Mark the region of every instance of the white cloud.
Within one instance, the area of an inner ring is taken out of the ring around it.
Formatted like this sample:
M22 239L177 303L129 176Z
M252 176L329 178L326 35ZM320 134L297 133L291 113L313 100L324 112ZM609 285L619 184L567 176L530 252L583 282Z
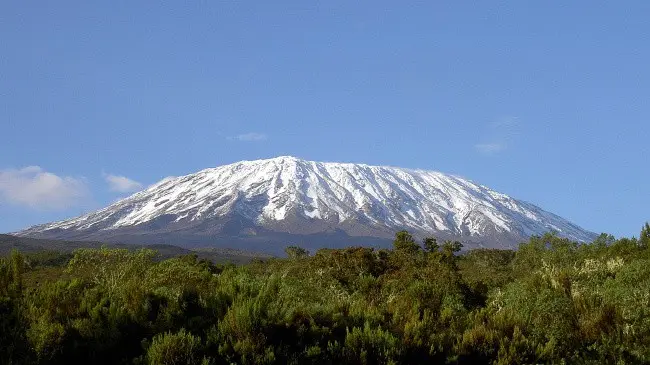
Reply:
M474 146L477 151L483 154L492 154L505 150L507 146L505 144L499 143L481 143Z
M227 139L234 140L245 142L254 142L267 140L268 138L266 134L251 132L252 133L241 134L236 136L230 137Z
M509 146L514 145L518 136L518 130L520 125L520 121L519 117L509 116L499 118L488 123L486 132L482 139L486 142L484 142L475 144L474 147L477 152L487 155L492 155L506 150Z
M83 202L89 195L87 186L84 179L63 176L63 177L44 171L40 166L29 166L21 169L10 169L0 170L0 200L9 203L17 205L21 205L37 209L49 209L56 210L69 208Z
M142 189L143 185L136 181L128 178L124 176L102 173L105 180L108 183L110 191L124 193L137 191Z
M517 117L510 116L506 117L502 117L496 120L491 122L490 125L491 128L508 128L517 126L519 123L519 118Z

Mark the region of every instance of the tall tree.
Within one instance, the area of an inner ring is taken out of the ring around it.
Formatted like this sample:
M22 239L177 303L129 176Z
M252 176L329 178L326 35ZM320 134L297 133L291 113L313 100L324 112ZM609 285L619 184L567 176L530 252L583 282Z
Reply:
M309 251L301 247L297 246L289 246L285 248L285 252L289 258L293 259L297 259L301 258L306 257L309 255Z
M650 223L646 222L641 231L639 241L639 245L642 247L646 248L650 247Z
M396 251L413 253L419 251L420 247L415 241L412 235L406 230L403 230L396 233L393 243L394 248Z
M433 253L433 252L437 252L439 248L439 246L435 237L427 237L423 239L423 244L425 251Z

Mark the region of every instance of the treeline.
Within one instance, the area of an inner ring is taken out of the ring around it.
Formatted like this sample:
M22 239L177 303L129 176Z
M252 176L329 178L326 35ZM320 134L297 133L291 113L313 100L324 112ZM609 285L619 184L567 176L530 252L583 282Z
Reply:
M619 239L603 234L592 244L579 244L550 234L522 243L517 251L478 249L459 256L459 242L438 242L432 237L419 244L406 232L397 233L393 251L358 247L339 250L323 249L311 255L298 247L289 247L287 259L270 259L241 266L217 265L191 255L159 261L152 250L80 249L70 256L53 253L25 255L15 252L0 262L0 364L397 364L442 363L457 364L602 363L630 364L650 362L650 229L647 223L638 239Z

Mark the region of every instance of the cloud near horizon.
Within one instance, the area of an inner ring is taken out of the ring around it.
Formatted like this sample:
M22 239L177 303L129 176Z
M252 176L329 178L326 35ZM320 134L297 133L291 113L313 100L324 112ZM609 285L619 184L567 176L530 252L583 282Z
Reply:
M124 176L115 175L106 173L102 173L102 175L109 186L110 191L123 193L134 192L142 189L144 187L141 183L131 179Z
M48 172L37 166L29 166L19 169L8 169L0 170L0 202L5 202L10 204L24 206L35 209L52 210L64 210L83 203L89 197L89 191L84 179L58 175Z
M267 135L262 133L250 132L252 133L247 133L238 135L236 136L228 137L229 140L233 140L245 142L254 142L263 141L268 139Z

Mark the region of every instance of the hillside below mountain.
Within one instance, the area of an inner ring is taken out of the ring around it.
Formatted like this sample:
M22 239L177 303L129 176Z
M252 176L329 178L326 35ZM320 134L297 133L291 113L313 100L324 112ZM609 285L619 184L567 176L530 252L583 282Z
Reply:
M114 249L126 249L134 251L145 247L157 251L158 259L167 259L169 258L195 254L200 259L206 259L216 263L227 263L242 264L250 262L254 259L267 259L273 257L267 254L234 249L214 248L197 248L192 250L172 245L158 244L146 245L96 242L92 241L70 241L46 239L37 239L0 234L0 257L9 255L14 249L24 254L29 254L49 252L56 252L64 254L70 254L70 258L73 252L78 249L98 249L104 247Z

